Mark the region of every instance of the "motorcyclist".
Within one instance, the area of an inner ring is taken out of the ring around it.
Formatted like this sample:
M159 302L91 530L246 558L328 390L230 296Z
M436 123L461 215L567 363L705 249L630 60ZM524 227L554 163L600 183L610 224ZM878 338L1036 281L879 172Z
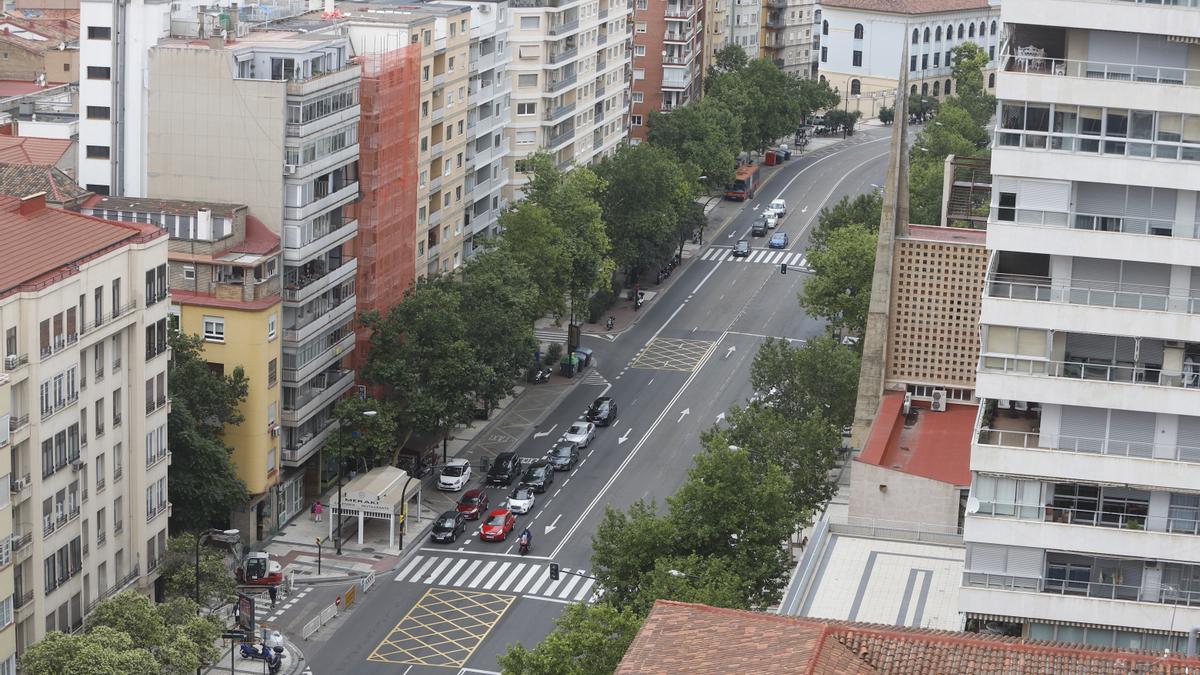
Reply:
M532 541L532 535L530 529L527 527L525 527L522 532L519 539L520 544L523 548L527 548L531 547Z

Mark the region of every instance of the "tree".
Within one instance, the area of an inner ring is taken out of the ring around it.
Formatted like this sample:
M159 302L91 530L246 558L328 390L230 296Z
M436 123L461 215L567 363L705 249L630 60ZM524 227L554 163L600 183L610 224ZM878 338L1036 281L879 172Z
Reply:
M883 106L878 110L878 118L881 123L886 125L890 124L894 121L895 111L893 107Z
M173 536L168 541L168 551L161 568L161 577L163 581L165 596L169 599L178 598L195 599L196 534L185 533ZM212 609L234 600L236 587L234 578L227 566L224 553L210 546L201 546L200 551L200 595L203 606Z
M816 111L830 109L836 106L840 100L839 94L829 85L828 81L811 79L799 79L797 83L800 99L800 105L801 121L806 120Z
M834 128L843 127L847 134L853 134L855 125L861 116L861 111L856 111L850 112L838 109L833 109L826 112L825 117L825 122L827 126Z
M835 230L829 234L823 246L809 249L808 256L809 264L814 273L807 281L798 296L801 307L814 316L825 318L832 328L843 328L856 335L862 335L865 328L870 299L870 291L874 270L876 235L864 226L853 224Z
M765 398L768 403L787 417L797 420L819 415L838 428L848 425L853 420L861 358L854 350L841 344L833 336L821 336L809 340L803 347L793 347L785 340L768 339L759 349L752 364L750 380L755 389L766 393Z
M677 108L666 114L650 111L648 143L670 150L680 164L690 164L695 166L700 175L705 177L701 182L708 191L721 190L734 181L737 157L740 150L741 122L731 112L714 99L706 98Z
M510 644L506 653L499 657L499 663L505 675L608 675L615 671L641 626L644 618L630 609L618 609L606 602L595 604L568 604L556 622L556 626L535 649L530 650L518 643Z
M941 105L932 120L915 139L909 178L910 190L910 222L934 224L940 222L944 183L943 179L945 158L949 155L968 157L977 155L988 144L988 133L983 127L976 123L969 112L954 98Z
M643 271L654 268L673 254L677 239L677 226L694 200L697 187L694 167L682 167L670 151L650 143L621 147L616 154L601 161L595 170L605 185L600 200L608 237L613 244L612 254L615 263L627 270L629 277L636 280Z
M210 663L220 655L220 649L215 646L222 631L221 623L212 616L196 616L196 604L187 598L177 598L156 607L147 597L131 590L99 602L86 620L83 636L70 636L80 641L60 645L70 654L93 645L106 643L133 666L133 671L91 671L96 672L155 672L177 674L191 673L205 663ZM158 665L153 671L140 670L145 664L141 651L147 652ZM125 644L136 645L137 649L122 648ZM58 670L49 672L78 672Z
M398 411L393 401L371 398L350 397L339 400L334 408L334 417L339 421L339 427L326 444L329 454L350 461L352 466L362 465L366 467L372 467L388 463L393 453L396 440ZM374 415L366 415L367 412L374 412Z
M935 112L939 106L938 100L930 96L921 94L915 94L909 96L908 105L908 112L922 120Z
M500 250L506 252L525 269L531 284L537 293L537 317L551 313L561 316L565 313L565 289L570 275L571 261L564 231L555 224L546 208L527 199L521 201L501 215L500 222L504 233L500 242Z
M654 568L656 560L671 556L677 550L675 544L676 533L671 530L669 521L657 513L655 504L638 500L625 513L606 506L605 514L592 539L592 567L599 586L605 589L605 599L619 607L628 606L642 591L643 576Z
M210 368L204 356L202 338L172 331L169 337L172 356L167 370L172 411L168 418L168 440L173 453L168 479L171 485L171 499L174 506L171 518L171 530L199 530L228 522L230 512L244 504L249 495L245 484L239 477L231 459L232 450L221 439L226 425L238 425L244 420L238 406L248 397L248 381L240 365L227 375L219 375Z
M832 206L823 208L819 215L817 225L813 232L809 247L820 247L824 246L831 232L851 224L858 224L873 232L878 231L882 210L882 195L877 191L857 195L852 199L848 195Z
M743 48L737 44L731 43L722 48L715 53L713 64L709 66L709 70L706 76L706 84L713 79L721 75L728 74L736 75L743 71L749 62L748 56Z
M953 57L952 75L955 81L956 96L951 99L967 110L977 126L983 127L988 124L995 110L996 98L986 93L983 71L987 66L989 57L982 47L972 42L968 42L952 49Z
M737 448L722 444L723 438L710 438L695 457L684 484L668 499L669 509L668 519L674 532L686 533L687 550L679 552L705 557L727 558L740 577L740 588L746 603L754 607L765 607L778 602L790 567L789 555L782 544L791 534L798 515L792 497L790 480L781 468L764 457L754 457L752 450Z
M658 599L704 604L711 606L748 610L752 608L744 594L742 578L729 559L721 557L703 557L696 555L662 558L655 561L653 569L644 575L638 594L634 597L630 605L639 616L646 616Z
M50 632L40 641L28 647L21 657L21 671L27 675L60 675L64 673L83 675L160 675L162 669L149 650L140 645L136 645L129 635L105 626L100 626L83 634L69 634L58 632Z

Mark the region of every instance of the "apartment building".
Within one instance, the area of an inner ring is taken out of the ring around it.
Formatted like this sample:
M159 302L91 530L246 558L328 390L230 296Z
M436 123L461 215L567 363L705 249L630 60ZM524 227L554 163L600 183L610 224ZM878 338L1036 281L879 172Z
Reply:
M143 224L114 223L45 206L43 194L23 198L0 197L0 237L10 261L0 272L0 328L4 335L4 368L7 379L9 468L5 493L10 502L11 536L0 549L0 562L12 562L13 586L0 586L0 594L11 592L11 610L15 610L17 653L52 631L70 631L81 626L85 615L99 600L130 587L148 592L156 579L156 569L165 554L169 513L167 419L170 406L167 387L167 234L161 228ZM0 620L11 615L7 598L0 604Z
M762 14L763 28L760 50L762 57L769 59L784 72L799 78L807 79L815 77L819 66L820 30L822 23L822 11L816 0L764 0L765 10Z
M1195 7L1095 0L1005 0L1002 13L1008 44L997 83L999 105L991 163L994 179L986 242L992 254L980 313L982 348L976 387L982 406L970 465L974 475L965 527L966 563L959 603L970 625L986 622L1032 638L1181 652L1189 629L1200 624L1200 325L1200 241L1198 199L1200 144L1200 70L1200 14Z
M763 30L762 25L765 0L729 0L730 4L727 12L726 39L728 44L736 44L742 47L751 60L761 57L760 48Z
M646 140L650 111L666 112L699 98L702 92L701 85L704 73L705 7L703 0L635 0L632 67L634 71L630 117L630 142L637 143Z
M420 46L418 141L416 159L416 275L421 277L455 269L462 264L466 234L466 208L469 204L467 180L468 129L471 29L471 5L416 4L410 5L397 2L372 2L364 5L356 4L343 25L356 53L362 55L381 54L413 43Z
M282 264L280 237L248 212L246 205L124 197L92 197L81 211L106 220L154 224L168 231L168 282L172 323L184 334L204 337L204 355L211 368L226 375L241 366L248 380L248 394L239 408L244 422L226 427L223 440L232 450L232 461L251 498L230 513L230 526L240 530L245 541L254 542L284 523L276 518L289 510L280 508L275 499L299 501L299 488L293 481L289 490L275 491L280 475L281 398L280 363L282 356L280 328ZM325 391L337 391L339 380L353 375L335 364L314 381L301 387L283 409L283 414L293 416L306 406L321 407Z
M715 54L728 44L727 32L729 0L704 0L705 35L702 42L702 72L707 73L709 67L715 63Z
M7 372L0 372L0 488L7 482L9 489L0 493L0 673L11 675L16 673L16 630L10 628L14 622L14 600L13 539L12 465L11 428L15 424L11 412L11 379Z
M550 154L561 168L588 164L598 157L609 155L626 136L626 116L630 102L628 81L645 76L631 67L629 39L636 31L632 18L632 4L624 0L522 0L509 3L514 15L509 41L513 54L509 68L511 74L513 110L509 134L512 145L513 170L520 168L521 160L542 149ZM513 183L524 183L524 174L517 170Z
M150 50L148 66L149 92L147 126L154 141L147 156L148 189L155 197L243 204L282 240L282 311L277 328L282 340L280 417L282 476L279 489L287 496L300 489L301 497L281 499L279 518L286 521L336 473L336 461L322 456L321 449L337 424L332 413L336 401L354 386L353 378L342 375L342 364L356 344L351 324L356 312L354 242L358 226L348 209L358 198L359 66L352 62L350 40L325 30L337 22L307 15L270 24L270 29L250 31L235 41L173 37L162 40ZM262 340L266 324L248 326L249 335L226 334L229 342Z
M938 98L953 93L952 49L966 42L974 42L990 55L984 75L985 84L991 92L995 84L995 64L1001 45L999 6L984 0L906 0L884 8L872 0L824 0L821 5L818 77L842 93L848 93L844 104L850 111L859 110L866 117L876 117L879 107L894 106L898 77L897 66L904 58L904 42L908 42L908 82L910 95L922 94Z

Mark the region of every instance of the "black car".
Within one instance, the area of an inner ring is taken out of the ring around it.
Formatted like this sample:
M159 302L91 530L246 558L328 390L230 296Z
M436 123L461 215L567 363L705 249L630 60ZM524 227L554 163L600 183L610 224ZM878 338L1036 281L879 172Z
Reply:
M731 254L734 257L746 257L750 255L751 249L749 242L743 239L736 242L736 244Z
M532 463L525 472L521 480L521 485L527 486L534 490L535 493L544 493L553 482L554 476L554 471L549 462L543 460L539 460Z
M765 237L768 231L768 225L766 219L761 216L753 222L751 229L752 236L757 237Z
M520 472L520 465L516 454L512 452L505 452L497 456L487 474L486 483L489 485L502 485L506 486L510 485Z
M465 532L466 526L466 518L463 513L451 510L443 513L434 521L431 531L431 539L436 542L454 543L459 535Z
M617 405L611 397L603 396L596 399L593 403L587 414L587 420L593 422L599 426L609 426L617 417Z
M557 444L546 457L554 470L564 471L568 471L574 468L579 458L579 453L576 444L564 441Z

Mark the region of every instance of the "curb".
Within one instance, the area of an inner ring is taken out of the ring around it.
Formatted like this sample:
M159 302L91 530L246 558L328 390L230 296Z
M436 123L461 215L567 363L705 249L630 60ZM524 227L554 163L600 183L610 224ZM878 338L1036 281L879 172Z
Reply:
M350 581L354 581L368 577L368 574L362 573L353 573L342 576L334 577L324 577L313 579L296 580L294 583L298 586L301 585L313 586L337 583L344 583Z

